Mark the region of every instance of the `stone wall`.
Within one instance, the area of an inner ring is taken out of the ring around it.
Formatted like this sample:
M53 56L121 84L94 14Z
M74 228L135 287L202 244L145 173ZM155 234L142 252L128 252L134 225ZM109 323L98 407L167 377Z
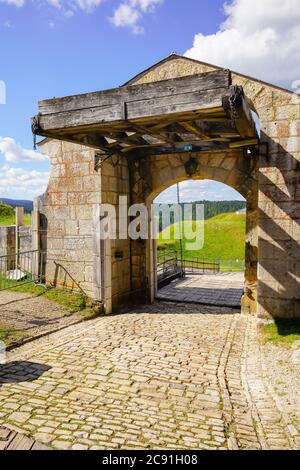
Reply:
M15 230L15 226L4 226L0 228L0 257L5 257L9 255L13 255L15 253L16 245ZM14 268L14 257L9 258L0 258L0 272L4 273L9 270Z
M0 256L6 256L11 255L10 259L0 259L0 268L1 272L7 271L7 270L15 268L15 260L14 255L16 251L16 226L5 226L0 228ZM19 251L23 252L32 251L32 231L30 226L23 226L19 228Z
M251 243L247 250L258 250L258 304L257 313L259 317L266 318L300 316L300 231L299 227L300 213L300 97L290 92L252 78L232 72L232 83L243 86L246 95L260 119L262 133L261 140L269 146L260 154L258 166L259 191L258 196L258 214L250 207L252 214L251 229L247 229L248 233L252 232L252 239L258 238L258 245ZM153 81L206 72L216 69L212 66L181 58L176 58L155 67L136 79L132 80L131 84L147 83ZM249 267L254 283L256 266Z
M20 227L19 228L19 248L20 252L32 251L32 230L31 226L22 226Z
M100 295L95 284L94 273L96 261L94 255L96 251L95 242L96 225L95 216L98 207L101 202L101 182L100 173L95 168L94 151L82 146L46 139L41 145L41 151L50 156L51 165L49 185L44 195L35 201L35 208L39 210L41 215L40 225L41 237L41 249L46 252L46 260L45 275L47 284L73 289L77 291L83 291L88 295L97 299Z

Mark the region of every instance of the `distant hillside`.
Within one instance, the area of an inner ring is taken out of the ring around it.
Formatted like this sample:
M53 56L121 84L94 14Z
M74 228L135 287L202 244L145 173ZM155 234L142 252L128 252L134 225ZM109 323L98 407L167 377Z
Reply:
M204 219L207 220L219 214L236 212L241 210L246 209L246 201L240 201L236 200L230 201L208 201L205 200L201 201L197 201L193 204L204 204Z
M27 200L18 200L6 198L1 198L0 196L0 204L1 202L10 206L14 208L18 206L20 207L24 207L25 214L26 213L31 213L33 209L33 201Z
M4 203L0 202L0 217L10 217L14 216L15 212L12 206L8 205Z
M186 244L188 241L183 237L183 253L185 258L189 258L195 256L208 259L213 259L217 258L226 259L238 259L243 260L245 255L245 244L246 218L246 214L236 214L235 212L221 214L210 219L204 222L204 245L202 249L195 251L186 250ZM168 227L161 232L158 242L158 249L169 248L174 248L179 251L180 247L180 240L174 240L174 226L179 223L170 226L171 240L168 241L163 238L168 234ZM193 224L195 229L200 222L190 222L188 221L181 225L188 228Z
M193 220L196 220L196 205L198 204L204 206L204 220L208 220L220 214L226 213L235 213L239 211L242 213L244 213L246 209L246 201L239 201L235 200L231 201L211 201L203 200L201 201L196 201L189 204L193 204ZM174 224L174 215L175 214L171 213L170 222L163 226L162 216L160 213L159 231L161 231L169 225L169 223ZM168 205L171 206L171 204ZM180 205L183 206L183 204Z
M15 209L11 206L0 202L0 226L10 226L15 225L16 221ZM25 214L23 222L24 222L24 225L31 225L31 215L27 214Z

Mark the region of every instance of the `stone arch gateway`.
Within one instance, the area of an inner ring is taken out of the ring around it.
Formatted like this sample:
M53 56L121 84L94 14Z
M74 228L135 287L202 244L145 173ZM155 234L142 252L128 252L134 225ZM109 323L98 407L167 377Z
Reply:
M220 181L238 190L247 200L246 281L242 310L262 318L300 317L300 170L300 98L289 91L234 72L173 54L132 79L120 88L81 95L40 101L38 115L32 119L33 133L46 138L39 144L42 151L50 155L51 167L50 180L46 193L35 201L41 216L41 247L46 252L45 277L47 283L62 286L75 285L97 301L103 303L108 313L135 298L153 300L155 282L153 244L150 240L132 240L120 237L113 240L99 240L99 217L101 205L107 203L117 206L119 196L126 196L131 204L143 202L149 204L161 190L175 182L187 179L184 163L191 153L197 161L197 170L193 178ZM259 136L250 110L256 111L260 120L261 132Z

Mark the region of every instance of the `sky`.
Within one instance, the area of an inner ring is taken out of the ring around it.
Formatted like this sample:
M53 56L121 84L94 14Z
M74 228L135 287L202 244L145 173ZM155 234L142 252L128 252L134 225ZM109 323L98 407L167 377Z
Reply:
M173 52L252 75L291 89L300 86L300 32L300 15L299 0L227 0L226 4L221 0L0 0L0 197L7 197L31 199L45 190L49 176L49 159L33 149L29 118L37 113L37 101L42 99L99 90L119 86L136 74ZM182 197L192 199L234 199L241 198L236 192L215 182L186 182L181 185ZM171 187L165 195L173 199Z

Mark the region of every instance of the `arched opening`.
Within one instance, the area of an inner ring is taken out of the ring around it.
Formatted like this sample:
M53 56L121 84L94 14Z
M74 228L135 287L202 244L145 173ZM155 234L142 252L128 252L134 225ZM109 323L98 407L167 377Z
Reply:
M246 242L246 199L237 191L228 185L211 180L187 180L170 186L162 191L153 201L155 223L158 233L157 240L155 244L156 276L155 294L157 298L165 300L202 303L202 304L234 307L239 308L244 290Z
M198 186L195 197L187 197L190 201L195 200L211 199L222 200L229 199L243 202L243 210L245 214L241 217L239 225L243 232L236 248L234 238L227 237L227 253L231 250L232 254L222 254L217 250L212 257L205 247L203 252L195 257L202 258L215 258L219 259L217 268L221 273L225 272L240 273L235 276L240 278L236 287L239 291L231 291L238 299L236 305L240 304L241 296L241 312L255 314L257 301L257 249L258 235L257 212L257 200L258 196L256 171L252 169L255 165L250 158L246 159L244 154L238 152L227 155L218 154L196 155L198 166L195 175L188 177L180 155L166 158L161 156L155 157L151 163L152 192L147 199L147 206L161 200L161 195L173 191L173 203L174 199L174 185L180 182L185 190L192 185L210 185L211 193L214 197L206 197ZM149 298L153 301L157 294L158 273L157 268L159 261L157 257L157 245L165 243L158 240L153 241L149 240L146 252L146 276L149 288ZM210 218L205 222L205 218L203 223L211 226L210 233L216 233L213 228L216 224ZM229 197L221 197L225 190L228 191ZM235 212L240 211L231 206L230 211ZM222 233L220 228L219 237L222 241ZM151 216L151 222L153 225L155 217ZM202 262L202 270L206 270ZM222 215L216 214L221 219ZM205 216L208 218L208 211ZM186 302L190 299L186 298Z

